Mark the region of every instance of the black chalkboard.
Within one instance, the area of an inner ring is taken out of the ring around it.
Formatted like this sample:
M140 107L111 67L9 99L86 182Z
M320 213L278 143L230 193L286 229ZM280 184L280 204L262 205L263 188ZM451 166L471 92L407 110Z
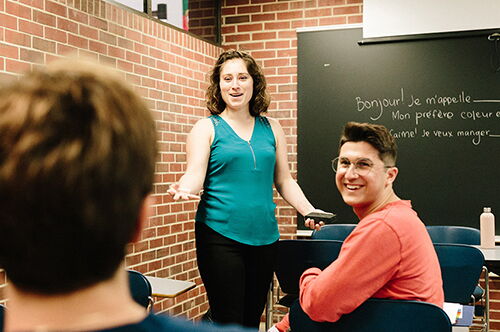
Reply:
M361 27L331 30L298 32L298 181L308 198L316 207L337 213L337 222L348 223L359 221L351 209L343 201L336 188L330 162L338 153L338 142L341 130L347 121L380 123L391 129L399 148L398 162L399 174L394 187L399 197L411 200L414 208L426 225L459 225L479 227L479 216L484 206L490 206L500 222L500 71L496 71L499 55L495 53L495 42L489 40L486 33L473 36L449 34L444 39L435 33L432 39L399 41L390 43L358 44L362 37ZM497 235L500 230L498 222Z

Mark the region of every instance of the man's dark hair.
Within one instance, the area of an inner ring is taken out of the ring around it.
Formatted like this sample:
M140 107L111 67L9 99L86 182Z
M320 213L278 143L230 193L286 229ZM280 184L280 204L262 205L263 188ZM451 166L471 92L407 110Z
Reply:
M138 218L143 201L151 190L156 156L156 133L151 113L142 100L115 72L97 64L76 60L63 60L44 69L39 69L0 89L0 264L14 285L20 290L47 295L68 293L110 278L124 259L127 245L139 231Z
M242 59L246 65L248 72L253 80L253 94L249 103L250 113L253 116L257 116L263 113L267 112L271 99L267 91L267 86L265 77L261 68L256 62L252 56L245 52L233 50L229 50L220 54L210 74L210 84L206 92L207 102L207 107L211 114L213 115L222 113L225 109L226 105L222 97L220 87L220 74L223 66L227 61L235 59Z
M397 146L394 138L390 133L387 128L382 125L373 124L367 123L349 122L345 125L343 133L340 139L339 150L347 142L366 142L372 145L379 153L379 158L387 165L393 166L396 164L397 154Z

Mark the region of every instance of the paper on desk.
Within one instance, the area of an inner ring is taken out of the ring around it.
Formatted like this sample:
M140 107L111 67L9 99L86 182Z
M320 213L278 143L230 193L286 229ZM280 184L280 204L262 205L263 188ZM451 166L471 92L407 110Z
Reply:
M449 317L450 320L453 325L457 322L457 319L462 318L463 308L464 307L460 304L456 303L451 303L445 302L443 306L443 309Z

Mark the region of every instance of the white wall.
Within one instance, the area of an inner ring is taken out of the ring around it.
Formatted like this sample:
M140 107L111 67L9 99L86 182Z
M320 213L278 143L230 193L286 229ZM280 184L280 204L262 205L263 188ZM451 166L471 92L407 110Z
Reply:
M183 28L183 0L152 0L151 7L152 11L156 11L159 3L163 4L167 4L167 20L161 20L180 28ZM113 0L122 4L132 8L138 11L143 12L144 0Z
M177 27L182 28L183 26L183 22L182 18L183 14L183 0L152 0L152 9L157 10L158 3L167 3L167 20L161 20L167 22Z
M363 37L368 38L403 35L427 33L500 28L500 0L364 0L363 7Z

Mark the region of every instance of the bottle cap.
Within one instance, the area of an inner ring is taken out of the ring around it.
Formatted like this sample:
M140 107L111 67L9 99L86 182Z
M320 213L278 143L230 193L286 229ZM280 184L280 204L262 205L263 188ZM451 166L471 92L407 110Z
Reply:
M492 212L491 211L491 208L489 207L484 207L483 210L483 212L488 213Z

